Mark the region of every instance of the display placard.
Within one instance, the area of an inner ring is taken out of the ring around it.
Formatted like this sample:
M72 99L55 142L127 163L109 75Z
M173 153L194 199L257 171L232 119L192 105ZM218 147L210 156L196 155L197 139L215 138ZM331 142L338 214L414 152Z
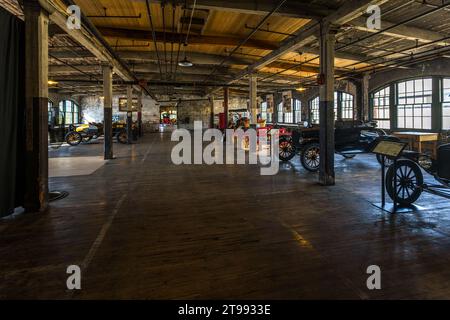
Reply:
M282 93L283 108L283 112L286 113L291 113L292 111L292 91L286 91Z
M122 112L128 112L128 99L126 98L119 98L119 111ZM134 98L132 100L132 112L138 112L138 107L139 103L138 99Z
M272 114L274 113L274 95L272 94L266 96L267 108L267 113Z
M376 154L392 158L397 158L401 155L407 144L405 143L390 141L380 141L377 145L373 150L372 152Z

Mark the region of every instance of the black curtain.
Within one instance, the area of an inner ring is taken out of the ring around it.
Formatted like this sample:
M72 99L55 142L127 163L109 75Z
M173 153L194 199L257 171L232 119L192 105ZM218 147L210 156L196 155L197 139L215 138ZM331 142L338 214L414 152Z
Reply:
M23 174L25 153L24 146L24 116L25 112L24 103L24 22L0 7L0 217L8 215L12 213L15 207L22 206L24 190L24 178Z

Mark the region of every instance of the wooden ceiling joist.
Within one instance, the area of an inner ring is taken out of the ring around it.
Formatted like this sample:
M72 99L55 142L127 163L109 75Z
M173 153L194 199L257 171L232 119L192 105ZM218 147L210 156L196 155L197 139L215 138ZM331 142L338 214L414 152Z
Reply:
M99 30L105 37L127 40L148 41L153 41L152 32L143 30L136 30L105 27L100 27ZM237 37L224 36L189 35L189 44L194 45L200 44L205 45L212 45L234 47L240 43L241 39ZM278 44L275 42L263 40L251 39L242 47L266 50L274 50L278 48ZM186 36L184 33L181 38L179 33L161 32L155 32L156 42L177 43L182 39L185 40Z

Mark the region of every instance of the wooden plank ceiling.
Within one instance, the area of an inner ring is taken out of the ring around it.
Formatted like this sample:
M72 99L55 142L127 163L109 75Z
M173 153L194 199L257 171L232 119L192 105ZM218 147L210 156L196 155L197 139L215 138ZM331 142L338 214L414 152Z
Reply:
M228 0L150 1L151 25L148 14L146 0L75 0L83 12L103 35L110 45L128 64L138 77L156 85L155 82L167 82L167 86L155 86L151 90L166 94L204 94L208 91L199 84L213 83L218 85L229 82L239 72L270 53L299 32L310 21L331 14L347 2L342 0L296 0L289 0L274 14L229 58L230 53L245 39L260 22L280 1L274 0L249 1ZM363 72L376 72L378 68L395 67L409 68L407 66L393 64L392 60L408 57L414 60L416 55L434 48L446 48L448 40L435 43L431 46L414 48L414 46L447 37L450 32L450 17L449 8L443 8L423 17L417 18L388 31L375 33L365 27L365 16L359 17L341 27L337 35L336 72L338 77ZM319 47L316 39L300 49L285 53L277 60L258 70L261 91L271 91L313 84L318 71L319 62L318 55ZM100 75L99 63L80 47L66 34L56 31L51 34L50 75L58 81L69 75L81 80L96 78ZM389 0L382 4L382 28L427 12L443 5L442 0ZM186 57L195 64L190 68L178 67L176 62ZM246 82L245 78L235 83L245 90ZM66 65L74 65L85 73L80 72ZM75 90L76 85L72 84L67 90ZM252 11L253 7L259 11Z

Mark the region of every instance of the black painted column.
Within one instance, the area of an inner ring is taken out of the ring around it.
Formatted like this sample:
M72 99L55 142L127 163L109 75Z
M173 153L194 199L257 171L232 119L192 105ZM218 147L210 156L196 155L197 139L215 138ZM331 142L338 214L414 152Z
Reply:
M25 59L26 119L26 185L24 201L24 207L27 212L38 212L45 211L48 206L48 21L48 14L41 7L38 0L24 0L25 27L25 46L26 50Z
M132 93L133 95L133 89L131 85L128 85L127 88L127 124L126 128L127 132L127 139L128 144L131 144L133 139L132 124L132 110L133 98Z
M228 124L229 118L228 120L229 106L229 87L224 87L224 105L225 123L225 127L228 128Z
M113 92L112 83L112 67L109 65L103 65L103 78L104 100L104 159L106 160L113 159L113 142L112 119L112 96Z
M214 97L212 96L208 99L210 99L210 128L214 128Z
M139 107L138 114L138 136L141 137L143 136L142 117L143 101L143 94L141 91L138 96L138 109Z
M322 23L320 34L320 71L321 75L320 96L320 161L319 180L321 185L330 186L335 184L335 171L334 167L335 155L335 127L334 104L334 62L335 38L336 30L332 29L330 25Z

